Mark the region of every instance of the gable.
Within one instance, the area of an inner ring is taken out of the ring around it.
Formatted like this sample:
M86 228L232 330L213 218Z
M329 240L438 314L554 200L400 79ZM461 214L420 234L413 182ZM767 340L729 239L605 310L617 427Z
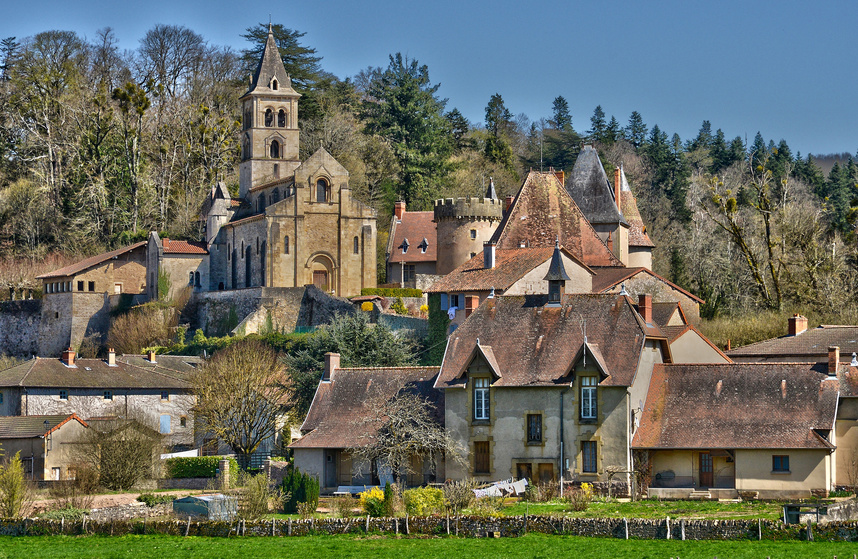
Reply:
M550 267L551 259L548 259L534 268L512 284L504 293L504 295L516 295L543 294L548 292L548 282L545 278ZM592 293L592 273L579 262L561 253L565 270L570 279L565 284L565 293Z

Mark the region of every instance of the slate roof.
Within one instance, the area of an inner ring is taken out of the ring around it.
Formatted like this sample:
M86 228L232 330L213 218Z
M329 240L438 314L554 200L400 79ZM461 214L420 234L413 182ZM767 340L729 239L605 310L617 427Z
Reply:
M588 343L598 348L608 376L600 384L604 386L630 386L634 379L646 335L646 327L628 297L614 294L566 294L560 307L546 307L547 295L533 296L503 296L485 300L458 329L450 335L436 387L445 388L462 385L461 375L469 365L478 340L483 349L490 347L500 378L492 385L497 387L556 386L568 384L573 380L569 373L583 345L582 320L586 331Z
M37 276L37 279L47 279L51 278L71 276L114 258L133 251L147 245L147 241L141 241L131 245L87 258L75 263L53 271Z
M80 419L76 414L51 415L9 416L0 416L0 439L36 438L44 436L55 431L69 421L77 421L86 427L87 423ZM44 421L48 421L48 426L46 430Z
M589 145L585 145L577 157L575 164L566 182L565 188L591 224L609 224L627 223L619 209L614 197L614 189L609 181L595 148Z
M621 180L620 203L620 210L630 227L629 232L629 247L641 247L654 248L655 246L647 234L647 229L642 219L634 196L631 190L623 170L621 166L620 172Z
M68 367L58 358L45 358L37 357L0 372L0 387L33 387L123 389L165 389L169 388L185 390L191 389L190 376L195 369L193 364L201 363L200 357L158 355L154 364L142 355L123 355L116 358L117 365L113 367L109 366L106 361L99 359L76 359L74 367Z
M668 325L673 316L678 313L678 316L683 324L688 324L687 320L679 302L652 302L652 308L653 320L660 326L664 327Z
M528 248L553 247L558 238L561 245L577 258L589 266L622 266L622 264L607 247L553 172L540 172L530 170L520 190L492 237L499 250L519 248L524 244Z
M762 341L731 350L726 353L732 357L763 356L794 356L798 357L827 356L829 346L838 346L842 357L851 357L851 352L858 352L858 326L822 325L794 336L785 336Z
M444 424L443 392L432 388L438 372L438 367L395 367L391 368L347 368L335 369L331 375L331 381L320 383L307 416L301 428L305 435L291 444L289 448L350 448L370 440L379 426L366 421L372 418L371 409L367 406L380 398L388 399L393 397L403 389L414 391L435 404L433 415L440 425Z
M593 291L597 293L605 293L624 282L637 275L643 273L659 280L674 289L682 293L688 297L701 304L705 301L648 269L644 267L597 267L593 269L596 274L593 280Z
M164 254L208 254L205 243L194 241L182 241L172 240L168 238L164 238L162 242Z
M405 211L401 220L394 220L391 237L389 262L393 263L406 262L433 262L437 260L437 230L434 221L434 211ZM400 247L405 239L408 239L409 247L407 253L403 254ZM419 246L425 238L427 242L427 246L425 254Z
M481 252L455 270L434 283L426 292L433 293L443 293L473 291L489 291L494 288L499 292L503 292L532 270L552 258L554 251L553 247L515 249L505 250L496 250L495 257L495 266L491 268L484 268L484 256ZM560 249L570 258L592 274L593 272L570 252L563 247Z
M633 447L643 449L734 449L791 448L828 449L834 447L813 430L833 430L837 405L838 383L821 372L822 366L806 363L732 363L728 364L657 364L654 368L645 407L639 427L633 439Z
M268 93L275 91L269 88L272 77L276 77L278 82L278 88L277 93L286 94L296 97L300 95L292 89L291 80L284 67L273 33L271 25L270 24L265 47L247 93L256 92Z

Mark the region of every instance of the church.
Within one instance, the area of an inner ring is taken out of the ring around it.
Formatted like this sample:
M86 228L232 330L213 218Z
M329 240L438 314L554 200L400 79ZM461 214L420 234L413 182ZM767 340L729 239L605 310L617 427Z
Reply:
M173 286L189 284L199 291L231 290L252 287L299 287L310 284L336 296L359 296L361 288L376 287L376 214L374 209L352 198L348 171L322 147L303 162L299 158L298 110L300 94L293 89L270 28L261 59L247 91L241 98L242 119L238 198L233 198L221 182L212 188L203 206L201 218L205 220L204 258L196 247L186 255L165 249L164 244L156 235L150 235L147 269L151 298L158 297L158 276L166 271Z

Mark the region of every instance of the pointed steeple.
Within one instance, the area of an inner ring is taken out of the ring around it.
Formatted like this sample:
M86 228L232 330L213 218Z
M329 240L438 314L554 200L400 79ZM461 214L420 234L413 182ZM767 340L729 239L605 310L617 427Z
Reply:
M490 177L490 183L487 191L485 197L486 198L494 200L497 200L498 198L495 188L494 182L492 177Z
M565 282L571 279L565 270L559 244L559 238L555 243L555 247L549 267L548 272L544 279L548 281L548 306L559 306L565 293Z
M273 26L269 22L268 34L265 46L257 68L252 78L248 92L274 92L297 95L292 88L290 77L286 71L274 37Z

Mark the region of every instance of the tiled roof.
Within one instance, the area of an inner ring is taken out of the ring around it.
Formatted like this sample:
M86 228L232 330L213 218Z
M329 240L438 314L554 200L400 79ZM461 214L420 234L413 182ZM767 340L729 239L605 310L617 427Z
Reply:
M614 199L614 190L607 177L597 152L592 146L586 145L581 151L567 180L566 189L569 193L590 223L599 224L614 224L626 222Z
M731 350L727 354L733 357L758 356L818 356L827 355L829 347L836 346L840 348L841 356L849 356L853 352L858 352L858 326L823 325L816 328L807 330L795 336L785 336L762 341Z
M76 420L86 427L87 423L80 419L76 414L51 415L13 416L4 416L0 417L0 439L29 438L41 437L55 431L69 421ZM47 429L45 425L46 420L48 422Z
M648 235L637 205L636 200L628 184L623 169L620 170L621 178L620 209L630 226L629 235L629 247L647 247L652 248L655 246Z
M401 221L394 220L391 237L392 238L389 262L433 262L437 260L437 230L434 221L434 211L407 211L403 213ZM400 247L406 238L409 246L407 253L403 254ZM419 247L424 238L427 242L427 247L425 252Z
M834 424L837 402L838 383L820 372L819 365L805 363L733 363L729 364L655 364L644 411L632 445L636 448L712 449L763 448L833 448L815 430L832 430Z
M68 367L58 358L35 358L0 372L0 387L11 387L15 386L28 387L85 388L111 389L124 388L153 389L173 388L187 390L191 388L189 377L194 370L194 365L200 363L201 359L197 357L157 355L155 364L149 362L145 357L136 355L117 356L115 367L109 366L106 361L99 359L76 359L74 367Z
M40 275L35 279L45 279L69 276L76 274L89 268L107 261L113 258L146 246L147 241L140 241L140 242L112 251L93 256L80 261L74 264Z
M417 393L435 404L433 416L443 426L443 392L432 388L438 372L438 367L394 367L390 368L350 368L334 369L330 382L320 383L307 416L301 428L305 435L291 444L290 448L348 448L358 445L371 438L379 426L366 421L372 418L371 403L391 398L404 389Z
M494 287L500 294L536 267L551 259L554 251L553 247L532 248L501 250L496 250L495 266L491 268L484 268L484 255L480 253L458 268L435 283L425 291L436 293L474 291L489 291ZM591 271L564 247L563 252L588 271Z
M553 247L557 239L573 255L588 266L622 266L621 262L610 252L554 173L530 171L514 201L492 237L499 250L525 247Z
M688 324L686 318L680 304L674 301L675 302L653 302L652 305L653 320L660 326L668 326L668 324L674 316L677 316L680 321L684 324Z
M622 283L639 274L643 273L659 280L667 285L699 303L704 303L705 301L648 269L644 267L599 267L594 269L596 275L593 279L593 291L597 293L602 293L607 292Z
M278 186L292 186L294 183L294 176L289 176L282 178L273 180L256 186L248 190L248 192L253 193L263 190L269 189Z
M674 343L682 336L688 332L692 332L713 349L722 356L725 362L732 362L732 360L719 348L714 344L696 328L690 324L684 324L686 325L668 326L660 326L661 331L665 333L670 344Z
M840 365L838 373L838 377L841 397L858 397L858 367L847 365Z
M166 254L208 254L205 243L193 241L183 241L171 240L165 237L162 241L164 252Z
M461 372L469 365L478 340L481 346L490 346L500 377L492 386L556 386L572 382L569 373L584 343L582 328L586 328L588 344L597 346L605 367L611 375L600 384L615 386L629 386L634 379L645 338L645 327L628 297L616 295L573 294L565 296L560 307L545 306L548 296L503 296L485 300L449 338L440 374L436 386L442 388L459 385Z

